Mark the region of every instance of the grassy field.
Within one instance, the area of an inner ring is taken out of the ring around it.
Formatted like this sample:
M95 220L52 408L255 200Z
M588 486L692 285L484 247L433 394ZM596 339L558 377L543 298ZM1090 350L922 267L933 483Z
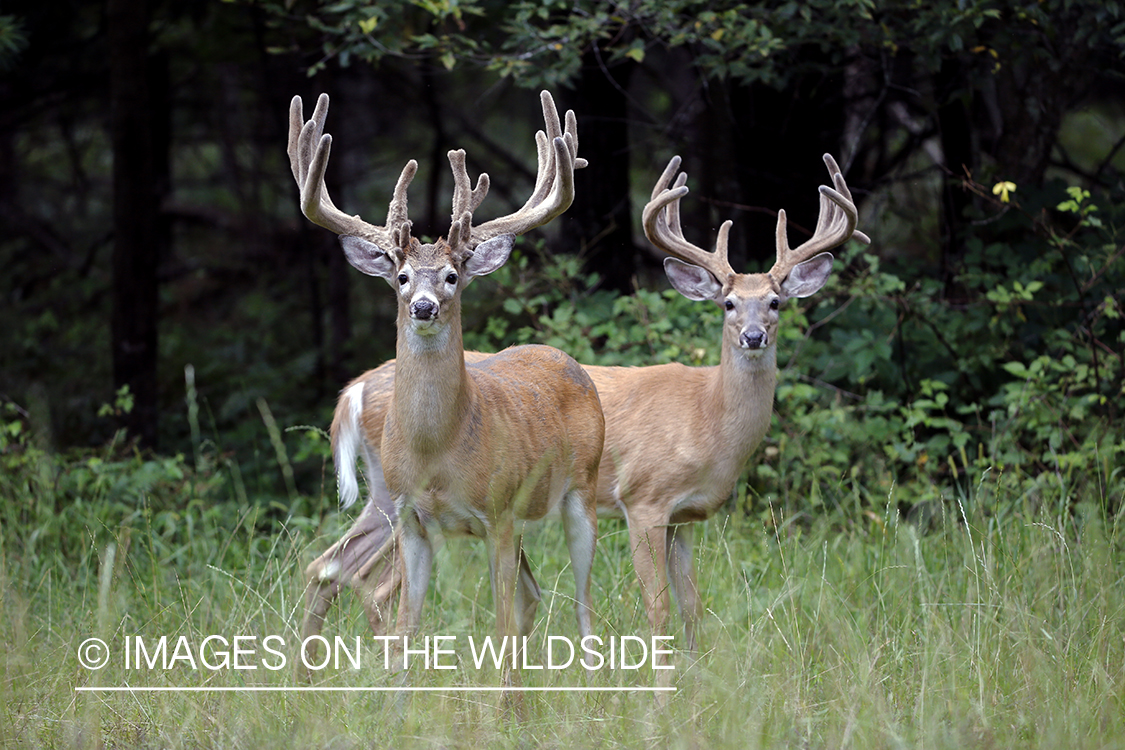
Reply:
M497 685L495 668L473 669L465 642L493 632L492 606L482 545L456 541L440 551L426 612L427 631L454 637L459 669L386 672L355 597L345 595L330 616L326 636L364 639L362 667L320 670L314 684L321 687L434 687L436 692L250 692L248 686L293 687L304 563L328 543L307 521L291 519L265 535L251 513L194 502L181 512L137 512L121 520L97 502L78 503L61 513L40 515L40 534L14 530L10 512L0 542L2 711L0 747L537 747L1125 748L1125 567L1119 523L1094 511L1057 511L1017 498L994 502L1004 488L998 483L949 502L922 529L899 518L893 491L884 512L816 519L765 510L757 517L717 517L697 531L697 562L706 610L698 662L676 654L672 694L660 698L649 692L555 692L526 694L524 722L514 722L497 709L498 695L459 688ZM647 630L622 526L603 521L595 576L598 635L645 635ZM557 529L546 528L527 543L545 594L532 646L550 635L575 636L564 544ZM149 648L162 636L196 650L207 635L254 636L256 649L239 660L258 669L191 667L183 652L172 665L125 669L125 648L141 636ZM657 683L652 670L526 670L523 684L542 687L648 687ZM80 645L91 636L106 640L112 658L97 672L79 665ZM77 692L79 686L227 688L222 692ZM287 659L286 668L262 646L266 635ZM321 534L330 534L343 519L332 515ZM533 647L531 663L544 658L542 647Z

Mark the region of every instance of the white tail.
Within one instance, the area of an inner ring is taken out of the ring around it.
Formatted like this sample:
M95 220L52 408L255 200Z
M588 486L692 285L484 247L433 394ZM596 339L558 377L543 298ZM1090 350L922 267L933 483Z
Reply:
M605 443L599 475L598 512L626 516L634 563L651 626L656 634L666 634L670 589L684 621L684 649L696 650L695 627L701 608L692 558L692 522L710 518L726 501L769 427L776 384L776 346L780 307L788 297L807 297L821 288L831 271L832 256L825 251L852 238L869 243L868 237L855 229L857 214L851 195L834 159L824 155L835 188L820 187L821 211L813 239L791 250L785 234L785 212L779 212L776 264L766 274L738 274L726 261L730 221L722 225L714 254L684 240L678 213L678 200L688 192L682 174L668 187L681 162L674 157L657 184L644 214L645 233L656 246L675 257L665 260L666 271L675 288L690 299L715 301L725 312L720 365L713 367L690 367L676 363L643 367L584 366L598 388L606 422ZM378 589L383 598L365 599L373 627L380 633L375 612L394 593L398 574L394 565L383 560L377 574L370 573L378 554L361 561L366 567L348 567L340 574L362 591ZM348 390L361 384L370 415L390 396L386 381L393 376L393 362L361 375ZM308 615L318 627L331 600L325 597ZM339 449L336 457L342 481L355 470ZM374 422L361 433L349 432L359 442L379 439ZM326 566L332 549L309 567L310 575ZM371 521L371 503L356 522L358 528ZM332 431L338 435L343 414L338 408ZM466 359L485 356L468 351Z
M558 350L541 346L518 347L466 364L462 342L460 303L462 290L473 278L493 272L508 259L516 235L546 223L566 209L573 199L573 169L585 163L577 158L576 122L569 111L564 132L549 93L541 96L548 133L538 133L539 175L531 199L516 213L474 227L471 215L488 192L487 174L471 190L462 150L448 153L455 181L452 224L448 238L424 245L410 235L406 192L417 166L412 160L399 177L386 226L375 226L336 210L325 190L323 178L332 138L322 133L329 101L322 95L311 120L303 123L300 98L293 98L289 153L301 193L302 210L309 219L338 233L350 263L364 273L385 279L398 294L397 355L393 371L375 371L373 381L387 398L372 398L366 382L353 383L342 394L332 428L343 503L358 495L353 466L357 454L364 454L371 493L363 515L314 575L309 595L313 614L305 629L319 628L324 612L315 610L360 568L368 570L390 552L391 523L397 522L403 577L397 631L408 635L418 630L435 547L443 535L467 534L487 540L499 637L528 635L540 593L520 547L525 525L554 514L561 515L576 582L576 606L580 635L591 634L590 578L596 534L595 495L605 424L593 382L575 361ZM386 612L378 610L371 624L382 628ZM380 587L364 589L376 601Z

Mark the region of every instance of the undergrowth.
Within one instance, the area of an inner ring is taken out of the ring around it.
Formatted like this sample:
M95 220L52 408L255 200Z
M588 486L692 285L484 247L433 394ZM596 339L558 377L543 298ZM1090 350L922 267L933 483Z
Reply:
M729 747L1107 747L1125 742L1125 645L1119 629L1125 613L1125 571L1120 526L1097 513L1056 512L1012 494L1016 481L985 472L924 525L908 522L897 510L900 498L892 490L881 509L853 517L787 515L782 505L767 502L768 521L735 513L701 525L695 558L704 606L699 660L675 653L672 694L569 692L525 695L525 719L517 723L498 707L496 694L465 693L463 687L497 685L496 670L471 666L462 644L493 629L486 557L480 544L452 540L438 557L422 631L458 642L458 670L386 671L355 596L344 596L325 635L363 644L361 669L344 662L318 672L313 685L336 688L380 688L390 692L259 693L246 688L304 686L291 669L303 602L302 562L325 544L307 523L291 518L266 533L238 503L204 495L183 509L177 533L154 527L144 512L107 527L112 502L104 497L75 507L56 531L57 556L29 555L21 532L5 520L0 549L3 712L0 716L0 747L261 747L267 745L459 747L688 746ZM603 521L595 577L595 632L601 637L648 634L621 524ZM546 635L576 636L565 542L558 528L542 527L524 541L544 593L529 663L543 663ZM123 653L139 636L152 648L161 636L190 650L211 636L252 638L242 661L256 669L237 669L212 645L209 663L125 667ZM654 671L525 670L523 684L538 687L648 687L657 683ZM104 639L114 657L101 671L81 668L77 654L90 636ZM76 693L75 687L122 686L220 688L231 692ZM279 635L290 664L267 668L261 639ZM415 695L396 691L402 685L437 689ZM1009 501L1003 517L989 511L999 499Z

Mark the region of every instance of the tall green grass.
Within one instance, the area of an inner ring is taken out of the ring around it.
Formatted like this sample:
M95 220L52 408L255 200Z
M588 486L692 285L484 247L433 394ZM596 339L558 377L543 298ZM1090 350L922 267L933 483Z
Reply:
M673 693L662 700L650 693L527 693L522 723L498 710L496 694L458 691L459 686L498 684L492 670L384 672L355 596L343 595L324 635L361 636L368 645L362 669L325 669L312 684L336 687L446 686L437 693L103 693L75 692L78 686L299 686L291 670L124 670L120 653L127 637L187 636L196 645L207 635L282 635L290 648L298 639L305 562L333 539L344 519L331 515L321 529L300 518L264 521L244 504L198 497L174 516L141 501L130 515L107 492L50 513L7 507L0 539L1 747L259 748L264 747L616 747L1093 748L1125 746L1125 570L1119 521L1079 505L1051 509L1006 494L1005 482L987 479L948 501L924 527L907 523L897 514L901 490L890 490L882 514L787 517L766 501L762 514L718 516L697 531L696 561L705 608L698 661L677 653ZM480 638L493 631L492 605L482 544L455 540L438 554L423 627L428 633ZM622 524L603 521L595 574L596 630L600 636L648 634ZM557 528L543 527L525 540L544 593L533 644L549 634L576 636L565 545ZM524 673L528 686L652 686L654 673L570 670ZM115 657L99 672L80 667L77 647L94 635L108 641Z

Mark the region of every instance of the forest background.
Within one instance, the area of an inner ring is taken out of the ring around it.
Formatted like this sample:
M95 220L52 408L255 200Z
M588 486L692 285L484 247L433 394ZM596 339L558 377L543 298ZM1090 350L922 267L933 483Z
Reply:
M777 429L751 482L758 493L791 494L782 474L807 465L812 502L857 470L876 486L917 477L947 487L973 462L1038 478L1078 470L1107 507L1118 505L1120 433L1112 428L1122 398L1121 246L1117 228L1125 138L1122 91L1123 21L1118 3L1034 2L606 3L171 3L115 2L7 3L0 18L3 307L0 385L9 426L46 451L105 445L124 426L127 445L234 465L259 499L289 496L279 477L260 468L275 459L258 403L282 426L327 424L335 393L353 376L393 355L392 297L348 267L332 236L300 218L285 153L288 99L332 95L330 191L348 211L379 217L401 163L420 160L411 217L422 236L446 232L450 181L444 152L464 146L473 172L489 171L495 188L481 212L503 213L520 204L533 177L533 132L540 126L535 89L546 88L578 115L583 157L575 206L524 247L521 263L467 308L471 344L491 348L527 340L559 344L584 362L717 362L717 316L708 309L647 292L666 289L658 257L639 232L639 210L670 155L682 154L692 191L683 205L689 239L708 247L721 220L732 218L734 267L758 270L769 263L776 209L786 208L795 242L814 224L824 151L840 159L873 245L841 252L832 287L788 315ZM319 468L301 464L303 493Z
M447 232L451 182L445 151L465 147L471 175L488 171L494 188L480 210L484 218L512 211L531 190L540 88L577 113L582 158L574 205L553 224L522 239L509 266L471 288L464 308L467 345L488 350L527 341L558 345L584 363L718 363L720 314L672 293L639 226L640 209L669 157L681 154L691 190L683 202L685 233L694 243L711 248L718 224L733 218L731 264L754 272L770 265L777 209L787 210L794 244L814 227L825 151L839 159L872 245L840 248L828 287L784 311L775 421L728 510L764 528L797 531L822 518L836 531L862 534L902 517L925 529L951 515L991 524L1047 516L1068 540L1096 520L1116 550L1125 489L1124 328L1125 14L1118 2L1067 0L720 2L266 1L178 3L153 0L0 3L0 449L4 580L26 583L55 564L96 575L98 556L140 517L168 550L188 549L193 515L217 508L264 541L283 528L302 536L298 556L320 550L336 504L325 434L337 392L352 377L394 355L394 295L347 266L334 236L301 218L285 152L288 100L331 94L329 190L342 209L379 221L404 161L420 161L410 209L417 233L433 237ZM205 560L164 556L197 573ZM78 526L66 525L83 507L96 509Z

